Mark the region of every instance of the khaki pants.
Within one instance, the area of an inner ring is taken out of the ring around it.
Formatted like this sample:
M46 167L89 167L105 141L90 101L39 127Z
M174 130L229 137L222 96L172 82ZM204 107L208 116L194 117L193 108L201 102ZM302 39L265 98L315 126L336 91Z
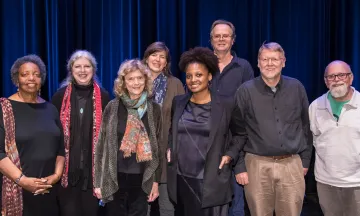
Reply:
M277 216L299 216L301 213L305 191L305 183L303 173L303 168L301 160L298 155L294 155L285 159L277 160L267 157L247 153L245 157L245 162L249 179L249 184L244 187L246 199L252 216L273 216L274 210Z
M325 184L317 182L317 189L319 198L319 202L322 210L325 216L360 216L360 187L344 188L336 187Z

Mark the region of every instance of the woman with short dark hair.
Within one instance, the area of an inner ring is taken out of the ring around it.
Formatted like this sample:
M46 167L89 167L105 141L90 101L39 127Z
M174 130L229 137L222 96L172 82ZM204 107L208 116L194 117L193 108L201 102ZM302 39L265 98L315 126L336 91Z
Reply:
M32 216L34 215L39 216L58 215L57 196L57 183L62 176L64 164L64 154L63 133L58 113L55 107L41 98L39 94L40 89L46 78L46 67L42 60L36 55L27 55L16 60L11 69L11 78L14 84L18 88L18 92L12 95L8 99L4 98L0 99L1 108L0 113L0 172L5 175L2 179L2 216Z

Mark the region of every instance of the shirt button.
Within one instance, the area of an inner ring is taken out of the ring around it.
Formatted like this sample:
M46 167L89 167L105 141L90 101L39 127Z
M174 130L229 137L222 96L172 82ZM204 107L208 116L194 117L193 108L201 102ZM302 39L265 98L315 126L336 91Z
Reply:
M276 119L277 122L279 122L279 119Z
M279 134L281 134L281 131L279 131Z
M277 107L273 108L276 110L277 110Z

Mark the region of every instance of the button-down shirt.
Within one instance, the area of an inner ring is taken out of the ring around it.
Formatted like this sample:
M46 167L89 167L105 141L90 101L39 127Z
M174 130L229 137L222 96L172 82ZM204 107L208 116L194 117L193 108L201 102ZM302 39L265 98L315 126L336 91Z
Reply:
M235 173L246 172L244 160L244 152L248 152L254 154L262 156L278 156L294 154L299 154L302 160L304 169L309 166L312 152L312 144L309 124L308 107L308 100L304 86L297 80L293 78L282 76L274 91L266 85L261 76L244 83L236 92L236 107L232 119L231 130L234 137L227 154L233 158L240 154L239 159L235 168Z
M233 58L229 64L225 67L221 73L217 72L212 81L211 89L217 93L218 95L234 97L236 91L240 86L244 82L254 78L254 73L252 68L248 61L244 59L237 57L235 52L231 52Z
M338 120L334 118L330 104L327 97L329 92L323 95L310 104L309 112L311 125L311 130L313 134L313 144L315 148L315 177L318 182L338 187L360 187L360 93L353 88L353 95L350 101L344 105Z

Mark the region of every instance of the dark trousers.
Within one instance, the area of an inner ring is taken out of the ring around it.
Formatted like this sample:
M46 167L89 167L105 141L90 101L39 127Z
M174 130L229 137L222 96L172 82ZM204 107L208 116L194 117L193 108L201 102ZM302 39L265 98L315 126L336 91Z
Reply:
M201 201L203 185L203 180L199 179L185 177L178 174L177 179L177 204L175 207L175 215L178 216L228 216L228 204L224 205L207 208L201 208Z
M71 186L70 184L67 188L59 187L59 196L60 216L97 216L103 215L99 212L101 211L98 204L98 200L93 194L93 190L89 188L85 191L81 189L81 183L76 186Z
M134 174L118 173L118 181L119 189L114 195L114 200L106 204L106 208L107 216L146 216L148 209L147 194L142 190L141 186L142 184L143 174Z

